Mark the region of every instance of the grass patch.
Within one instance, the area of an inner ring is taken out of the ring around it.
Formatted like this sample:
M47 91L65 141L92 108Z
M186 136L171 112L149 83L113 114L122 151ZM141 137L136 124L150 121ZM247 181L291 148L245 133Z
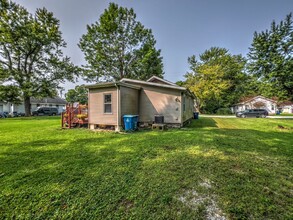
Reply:
M40 117L28 119L0 119L0 219L10 218L25 219L39 218L128 219L204 219L218 215L228 219L293 219L293 129L280 129L280 126L287 128L293 127L293 119L249 119L227 118L202 118L193 121L191 125L184 129L172 129L165 132L147 131L136 132L129 134L120 134L108 132L92 132L85 129L61 130L59 117Z
M270 114L270 116L293 116L293 113L282 113L278 115L276 114Z

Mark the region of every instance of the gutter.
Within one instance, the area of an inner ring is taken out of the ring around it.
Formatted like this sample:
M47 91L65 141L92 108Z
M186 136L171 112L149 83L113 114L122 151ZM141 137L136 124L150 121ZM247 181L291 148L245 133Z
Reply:
M134 85L118 81L119 82L112 82L102 83L87 85L85 85L85 88L89 89L102 88L115 87L120 86L124 86L130 88L136 89L138 90L142 88L139 86Z
M148 82L139 80L135 80L124 78L120 80L122 81L121 82L129 83L133 83L146 85L160 87L164 88L168 88L177 90L186 91L186 88L184 87L170 85L166 85L157 83Z

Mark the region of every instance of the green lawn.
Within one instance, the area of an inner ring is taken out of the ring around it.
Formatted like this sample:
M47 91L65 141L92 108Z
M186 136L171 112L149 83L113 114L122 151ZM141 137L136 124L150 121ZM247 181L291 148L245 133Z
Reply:
M189 127L182 129L171 129L165 132L145 131L123 134L107 132L92 132L85 129L61 130L59 118L54 117L40 117L36 119L0 119L0 219L82 219L205 219L215 217L230 219L293 219L293 120L272 119L202 118L193 122Z
M278 115L277 114L273 114L270 116L293 116L293 113L282 113Z

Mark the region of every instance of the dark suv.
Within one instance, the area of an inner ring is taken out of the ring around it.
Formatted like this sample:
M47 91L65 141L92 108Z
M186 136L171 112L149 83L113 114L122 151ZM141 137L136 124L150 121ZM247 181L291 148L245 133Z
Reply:
M268 111L264 109L249 109L244 111L238 112L236 113L236 117L240 117L244 118L249 117L258 117L256 118L260 117L265 118L267 115L268 117Z
M58 114L58 109L53 107L38 107L34 112L33 110L32 115L35 116L42 116L44 115L53 116Z

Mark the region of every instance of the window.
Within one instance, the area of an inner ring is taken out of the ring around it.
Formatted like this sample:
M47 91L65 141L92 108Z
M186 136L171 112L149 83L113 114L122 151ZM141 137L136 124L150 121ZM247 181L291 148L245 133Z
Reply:
M104 113L112 113L112 95L110 94L104 94Z
M274 110L274 105L271 105L271 110Z
M52 104L49 104L49 107L52 107Z

